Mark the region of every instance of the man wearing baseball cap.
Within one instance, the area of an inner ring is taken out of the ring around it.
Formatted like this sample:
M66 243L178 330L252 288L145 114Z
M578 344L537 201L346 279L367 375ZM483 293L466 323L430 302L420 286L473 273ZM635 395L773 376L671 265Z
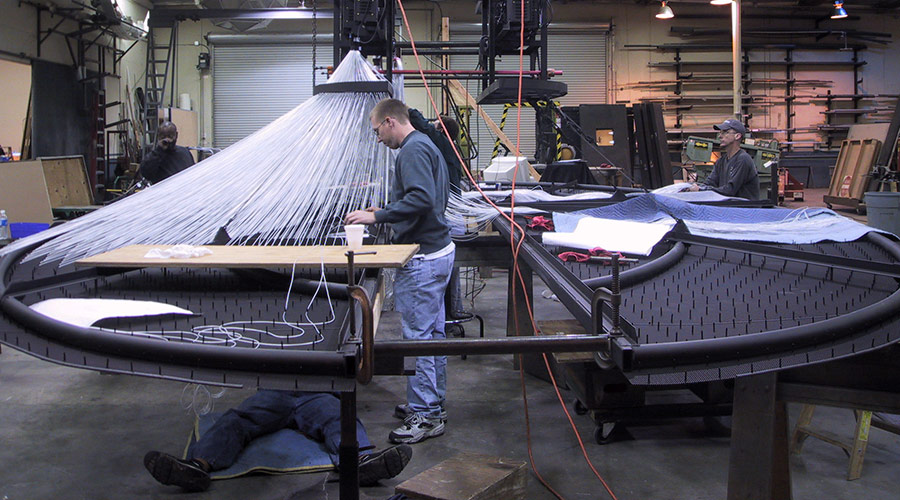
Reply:
M759 199L759 178L754 162L748 153L740 148L741 143L747 134L747 130L741 122L735 119L727 119L721 124L715 126L723 153L715 164L712 172L701 185L693 184L682 191L712 190L725 196L743 198L753 200Z

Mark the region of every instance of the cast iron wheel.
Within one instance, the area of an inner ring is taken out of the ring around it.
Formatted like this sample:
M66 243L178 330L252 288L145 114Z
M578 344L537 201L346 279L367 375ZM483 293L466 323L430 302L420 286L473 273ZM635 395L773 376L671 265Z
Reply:
M603 445L622 440L627 439L629 435L623 424L616 422L604 422L606 423L601 423L595 428L594 435L595 440L598 444Z

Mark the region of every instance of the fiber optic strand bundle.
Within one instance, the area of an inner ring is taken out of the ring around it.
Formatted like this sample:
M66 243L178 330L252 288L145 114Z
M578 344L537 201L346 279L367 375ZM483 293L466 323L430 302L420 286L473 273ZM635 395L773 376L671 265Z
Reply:
M344 213L372 206L383 206L387 201L391 160L391 150L377 143L369 122L369 111L388 94L353 92L317 94L262 129L192 167L145 190L62 225L20 240L0 250L0 256L42 242L25 260L44 257L44 262L60 261L61 267L82 258L134 244L210 244L220 228L224 228L234 244L274 245L289 242L311 245L323 244L328 235L340 226ZM326 83L384 81L383 77L355 50L345 57Z

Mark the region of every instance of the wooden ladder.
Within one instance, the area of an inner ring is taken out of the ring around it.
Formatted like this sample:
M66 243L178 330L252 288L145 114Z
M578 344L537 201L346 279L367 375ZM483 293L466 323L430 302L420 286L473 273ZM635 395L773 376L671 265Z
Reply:
M871 428L873 411L855 409L856 425L852 441L848 442L831 432L815 429L810 425L816 405L804 404L799 419L791 437L790 449L792 453L797 454L801 452L803 444L807 437L813 437L842 448L850 457L847 479L854 480L860 477L864 457L868 441L869 432Z

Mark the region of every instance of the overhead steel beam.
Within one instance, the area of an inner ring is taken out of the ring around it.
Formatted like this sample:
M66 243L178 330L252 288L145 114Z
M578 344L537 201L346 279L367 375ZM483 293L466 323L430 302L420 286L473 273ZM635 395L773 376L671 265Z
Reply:
M154 9L150 11L150 17L148 23L149 27L170 27L175 21L209 19L254 19L258 20L271 19L312 19L314 15L312 9L289 8L277 8L273 9ZM315 18L333 18L333 12L329 9L316 10Z
M417 48L433 48L456 47L472 47L476 48L481 46L481 41L417 41L415 44ZM406 48L411 48L412 44L413 43L406 41L395 42L395 47Z

